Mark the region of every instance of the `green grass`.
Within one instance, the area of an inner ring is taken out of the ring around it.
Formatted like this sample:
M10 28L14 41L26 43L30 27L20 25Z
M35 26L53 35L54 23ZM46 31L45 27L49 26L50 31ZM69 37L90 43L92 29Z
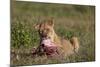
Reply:
M45 4L41 3L23 2L14 2L16 1L12 2L11 11L12 15L11 13L11 50L12 52L15 51L15 54L11 53L11 65L25 65L42 64L48 64L61 63L78 62L94 61L95 59L95 8L94 6L90 6L74 5L57 4L43 3ZM63 60L58 60L46 59L44 55L44 57L36 56L38 57L33 57L31 53L33 47L37 47L39 44L39 37L38 32L34 29L33 25L37 23L39 23L46 19L50 18L52 17L54 18L54 22L55 26L54 28L56 33L60 36L65 38L66 40L67 38L69 39L73 36L77 36L79 38L80 46L79 52L78 55L73 55ZM18 55L19 61L17 58Z

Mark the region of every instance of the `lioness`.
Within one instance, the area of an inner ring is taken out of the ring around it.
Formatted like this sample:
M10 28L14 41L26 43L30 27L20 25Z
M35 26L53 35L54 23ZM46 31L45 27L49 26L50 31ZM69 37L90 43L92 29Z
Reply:
M64 56L68 56L74 53L74 52L78 52L79 46L78 38L77 37L73 37L69 40L66 40L60 37L55 33L54 28L54 24L53 20L48 20L42 23L38 24L35 25L35 29L37 29L40 36L40 40L42 40L40 42L44 39L48 38L47 39L49 38L52 42L54 42L57 47L59 47L59 51L60 55ZM39 46L39 48L37 49L41 50L43 49Z

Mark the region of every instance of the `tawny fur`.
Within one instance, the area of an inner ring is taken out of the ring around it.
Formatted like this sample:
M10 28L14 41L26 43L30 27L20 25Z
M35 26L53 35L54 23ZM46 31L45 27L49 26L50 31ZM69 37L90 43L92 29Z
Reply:
M43 37L42 36L46 35L46 37L48 37L53 41L51 42L57 43L55 45L59 47L59 52L61 55L68 56L72 54L74 54L74 52L78 52L79 48L79 42L77 37L73 37L69 40L67 40L63 39L56 34L54 30L54 24L52 20L47 20L49 21L46 21L42 23L35 25L35 27L38 31L40 36L41 41Z

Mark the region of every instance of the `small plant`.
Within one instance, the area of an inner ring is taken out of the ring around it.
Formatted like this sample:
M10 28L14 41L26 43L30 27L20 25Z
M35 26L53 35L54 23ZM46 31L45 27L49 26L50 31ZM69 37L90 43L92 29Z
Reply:
M74 32L66 30L66 29L62 27L63 28L59 28L57 31L59 35L65 38L70 39L73 35L74 37Z
M16 23L12 24L11 31L11 40L12 46L16 48L20 48L21 46L24 47L28 47L33 45L33 41L34 43L35 44L36 44L38 40L38 37L36 32L33 31L35 30L30 30L32 29L28 27L31 25L27 25L27 24L23 22L19 22L17 21Z

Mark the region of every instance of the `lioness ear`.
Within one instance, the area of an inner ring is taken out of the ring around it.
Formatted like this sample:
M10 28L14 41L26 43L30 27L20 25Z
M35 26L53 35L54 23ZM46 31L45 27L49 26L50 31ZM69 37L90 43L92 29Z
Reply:
M33 25L34 29L38 30L40 25L39 24L35 24Z
M52 18L51 20L48 20L48 24L51 26L54 26L54 22Z

